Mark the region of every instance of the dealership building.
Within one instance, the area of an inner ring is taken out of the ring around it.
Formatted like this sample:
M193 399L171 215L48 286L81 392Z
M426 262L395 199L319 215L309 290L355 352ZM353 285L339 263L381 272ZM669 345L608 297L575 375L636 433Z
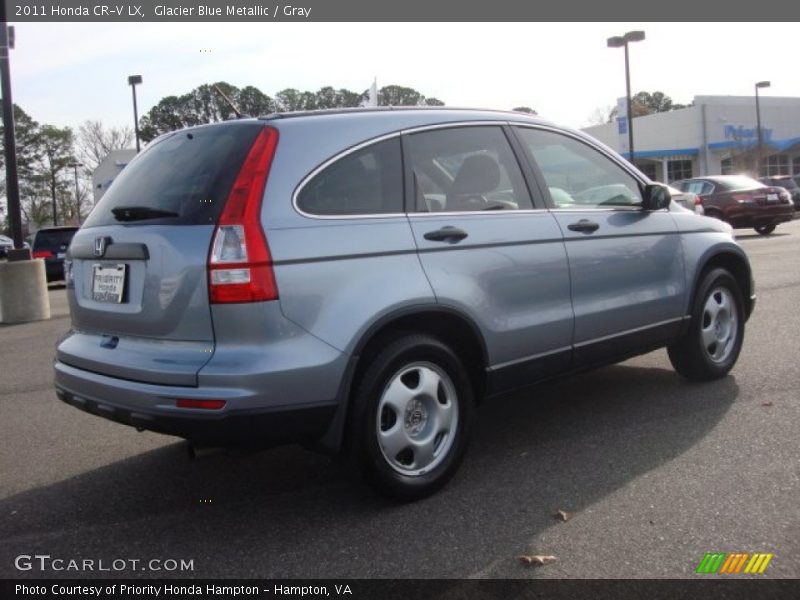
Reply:
M651 179L667 183L693 176L739 173L756 174L759 154L756 103L755 96L696 96L692 105L686 108L634 118L633 124L635 164ZM763 97L759 98L762 136L762 160L761 175L800 174L800 98ZM629 157L625 99L618 102L617 118L614 122L582 129L625 156Z

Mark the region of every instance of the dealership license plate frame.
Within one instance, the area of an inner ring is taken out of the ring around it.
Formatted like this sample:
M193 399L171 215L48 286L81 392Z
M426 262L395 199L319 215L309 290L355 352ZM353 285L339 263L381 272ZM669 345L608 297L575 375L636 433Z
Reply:
M124 297L127 279L127 265L123 263L113 264L94 264L92 278L92 299L97 302L116 304L120 304L124 302ZM105 275L108 275L116 277L111 281L102 281L97 278ZM108 286L109 289L103 290L98 290L98 284ZM120 280L115 278L121 274Z

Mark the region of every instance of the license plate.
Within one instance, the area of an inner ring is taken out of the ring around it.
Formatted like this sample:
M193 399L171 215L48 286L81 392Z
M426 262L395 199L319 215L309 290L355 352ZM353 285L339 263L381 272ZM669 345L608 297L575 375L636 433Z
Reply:
M62 259L65 258L65 253L57 253L57 257L58 259Z
M777 202L779 201L779 197L778 194L767 194L767 201L770 202Z
M94 265L93 274L92 299L97 302L116 303L122 303L126 273L126 264L118 264L109 266L98 265Z

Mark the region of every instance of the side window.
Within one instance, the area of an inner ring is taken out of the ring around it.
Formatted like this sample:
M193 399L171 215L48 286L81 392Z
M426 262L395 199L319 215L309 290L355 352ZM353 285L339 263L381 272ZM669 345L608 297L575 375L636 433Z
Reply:
M523 142L542 172L556 208L578 208L595 207L599 208L630 207L641 205L642 199L639 183L635 178L599 151L573 138L549 131L527 128L517 128Z
M693 181L688 183L686 191L698 195L709 194L713 192L714 187L711 183L703 181Z
M409 161L414 174L415 192L415 211L420 212L442 212L531 209L532 203L519 166L504 133L499 126L466 126L422 132L408 135Z
M363 148L345 156L328 166L303 187L297 198L298 207L306 213L323 216L334 216L403 213L403 195L402 164L399 138L393 138Z

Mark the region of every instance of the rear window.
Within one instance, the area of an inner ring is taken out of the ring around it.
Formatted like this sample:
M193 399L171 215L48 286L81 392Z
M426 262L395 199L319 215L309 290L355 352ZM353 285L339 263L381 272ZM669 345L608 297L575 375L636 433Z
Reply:
M747 190L767 187L762 183L749 177L743 176L731 176L719 181L721 185L725 189L729 191Z
M798 187L796 182L790 177L784 177L782 178L769 178L761 181L767 184L772 186L783 187L787 189L794 189Z
M63 245L69 245L78 228L72 229L48 230L42 230L36 233L34 240L34 249L42 247L59 247Z
M121 172L86 220L84 227L89 227L121 223L114 215L114 209L134 207L143 215L150 209L155 212L147 218L124 221L126 225L145 224L195 225L216 223L238 172L257 134L264 125L260 123L232 123L227 125L205 127L177 132L151 145ZM152 218L158 211L165 211L177 215Z

